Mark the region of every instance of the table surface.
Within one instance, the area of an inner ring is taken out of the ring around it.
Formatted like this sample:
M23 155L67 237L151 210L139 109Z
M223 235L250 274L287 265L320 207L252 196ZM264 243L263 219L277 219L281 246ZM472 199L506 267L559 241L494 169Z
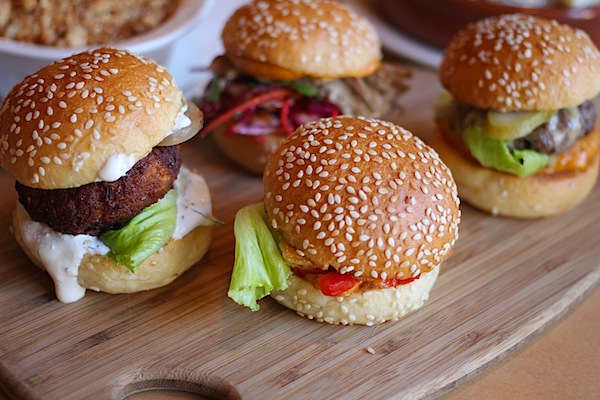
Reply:
M440 398L445 400L472 399L480 399L484 393L486 399L567 399L594 398L600 391L600 383L597 378L600 367L600 338L597 333L600 329L600 289L596 289L581 303L559 320L550 325L545 331L536 336L493 366L471 377ZM242 0L233 0L226 2L218 2L204 25L189 33L175 51L181 53L186 41L191 41L198 36L202 37L202 46L208 42L218 43L218 32L223 21ZM132 397L139 400L148 399L166 399L199 398L189 394L159 392L161 393L145 393ZM193 76L187 71L176 67L173 73L183 86L188 87L193 84ZM218 44L207 50L202 48L202 56L196 62L201 65L222 50ZM0 391L0 400L10 398L9 394Z
M439 398L439 400L481 400L484 393L487 400L523 399L532 400L548 400L589 399L596 398L600 392L600 382L597 375L600 370L600 360L598 331L600 333L600 289L596 289L592 294L563 318L555 323L537 337L495 365L459 385L454 389ZM130 397L131 400L161 400L198 399L198 396L181 392L162 392L146 392ZM8 394L0 390L0 400L13 399Z

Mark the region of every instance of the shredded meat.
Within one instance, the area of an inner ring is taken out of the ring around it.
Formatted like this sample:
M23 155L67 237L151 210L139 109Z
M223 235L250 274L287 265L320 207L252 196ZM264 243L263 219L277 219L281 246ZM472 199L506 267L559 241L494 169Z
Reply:
M401 96L408 88L407 82L411 75L411 71L403 66L387 63L383 63L375 73L362 78L347 78L324 81L315 81L321 93L340 108L343 114L368 116L374 118L380 118L402 108L400 102Z

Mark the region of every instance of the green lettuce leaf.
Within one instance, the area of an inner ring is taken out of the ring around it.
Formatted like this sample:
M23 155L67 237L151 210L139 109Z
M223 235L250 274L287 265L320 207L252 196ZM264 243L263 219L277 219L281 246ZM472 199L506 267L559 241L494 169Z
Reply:
M301 78L297 80L281 80L259 79L255 79L249 82L250 87L257 87L265 85L275 84L283 86L294 90L304 96L309 97L313 97L317 96L318 92L317 88L310 78Z
M102 233L99 238L111 250L105 255L117 264L123 266L133 273L148 258L168 242L176 227L177 209L177 192L172 188L162 199L146 208L118 229L109 230Z
M221 93L221 89L219 80L217 78L213 78L210 82L206 91L206 99L209 103L214 104L218 103L220 101Z
M483 127L479 126L473 126L466 129L462 135L464 141L473 156L478 160L481 165L501 171L511 173L522 177L530 175L545 167L549 161L548 155L532 150L525 149L521 150L515 149L510 149L507 141L491 139L485 135Z
M315 97L318 92L317 88L312 84L306 81L300 80L295 80L291 81L276 81L279 83L294 90L303 95L309 97Z
M292 272L288 264L284 261L279 248L277 234L268 227L267 219L263 203L256 203L244 207L236 213L234 224L234 234L236 242L235 251L235 260L228 295L234 301L255 311L259 309L258 300L266 296L273 290L285 290L288 286L287 278Z

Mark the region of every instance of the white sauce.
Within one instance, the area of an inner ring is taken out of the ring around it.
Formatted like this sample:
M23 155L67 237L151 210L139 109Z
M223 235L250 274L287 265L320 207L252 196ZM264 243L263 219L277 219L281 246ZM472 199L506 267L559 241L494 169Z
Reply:
M98 173L98 177L96 181L112 182L117 180L124 176L135 164L136 162L135 158L133 154L115 154L110 156Z
M110 156L103 166L99 171L96 182L112 182L117 180L126 175L129 170L134 166L137 161L133 154L115 154ZM175 125L172 130L167 133L165 137L169 136L175 132L191 125L192 123L191 119L185 114L188 108L187 102L185 103L177 114L175 121ZM84 158L78 162L76 170L78 170L87 157Z
M53 230L45 224L33 221L21 204L17 202L16 214L17 222L15 229L26 247L27 253L34 257L34 262L46 269L54 281L56 295L59 301L65 303L75 302L84 296L86 289L80 286L77 280L79 266L83 257L87 253L95 255L105 255L110 250L100 240L93 236L87 235L72 235L59 233ZM212 204L208 187L203 177L193 173L187 168L182 167L174 185L178 192L177 207L177 225L172 237L175 241L181 238L198 226L209 226L213 224L212 215Z
M185 114L187 112L188 108L188 107L187 103L184 103L184 104L180 110L176 117L175 124L174 128L169 132L168 132L166 136L168 136L174 132L184 128L190 126L192 123L191 119Z
M87 253L102 255L108 252L109 248L93 235L74 235L62 234L51 229L48 225L33 221L23 206L17 202L16 215L17 221L17 228L22 239L30 254L37 258L36 263L41 264L48 272L54 281L56 295L59 301L66 303L74 302L82 298L85 293L85 289L79 285L77 279L79 266L82 258Z
M214 219L212 215L212 203L208 186L203 177L192 172L187 167L181 167L178 177L174 184L178 194L177 203L178 210L177 215L177 222L175 230L172 236L175 240L182 238L198 226L208 226L213 225Z

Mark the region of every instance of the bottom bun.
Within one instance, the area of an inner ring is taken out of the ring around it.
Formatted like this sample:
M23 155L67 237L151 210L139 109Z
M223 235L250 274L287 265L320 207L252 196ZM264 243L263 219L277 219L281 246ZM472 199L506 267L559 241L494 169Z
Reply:
M271 134L258 137L249 135L229 134L225 134L226 128L218 128L210 134L219 150L232 161L252 173L258 175L262 175L267 162L279 145L285 140L286 136L275 134Z
M77 274L77 282L72 282L82 288L114 294L123 293L132 293L161 287L170 283L196 263L201 260L208 250L211 242L212 230L211 226L199 226L179 240L171 240L157 252L152 255L137 268L136 273L132 273L124 267L118 265L108 258L99 255L85 254L80 262ZM16 240L31 261L42 269L46 269L40 258L38 249L31 247L31 243L24 236L24 231L28 229L25 224L30 221L29 216L23 207L19 203L13 215L13 230ZM78 300L78 298L68 297L61 302L69 302ZM57 289L57 295L61 292Z
M169 284L195 264L200 261L207 252L210 246L212 231L211 227L199 226L179 240L171 240L160 250L152 255L138 267L135 274L105 257L87 254L83 258L79 268L78 281L81 286L89 289L113 294L124 293L132 293L161 287Z
M289 284L288 288L282 291L274 291L270 294L277 302L295 311L301 316L332 324L352 325L356 324L369 326L391 320L397 320L410 312L420 308L429 297L429 293L439 275L439 266L428 273L423 273L420 278L410 283L393 288L371 290L360 293L353 293L349 295L333 297L324 295L309 282L292 274L288 279Z
M473 159L467 158L449 144L442 134L436 133L428 142L438 153L443 161L450 169L458 187L459 197L470 204L493 215L517 218L538 218L551 217L564 213L579 204L589 195L597 180L599 172L599 156L596 155L586 170L579 172L565 172L552 175L538 174L522 177L483 167Z

